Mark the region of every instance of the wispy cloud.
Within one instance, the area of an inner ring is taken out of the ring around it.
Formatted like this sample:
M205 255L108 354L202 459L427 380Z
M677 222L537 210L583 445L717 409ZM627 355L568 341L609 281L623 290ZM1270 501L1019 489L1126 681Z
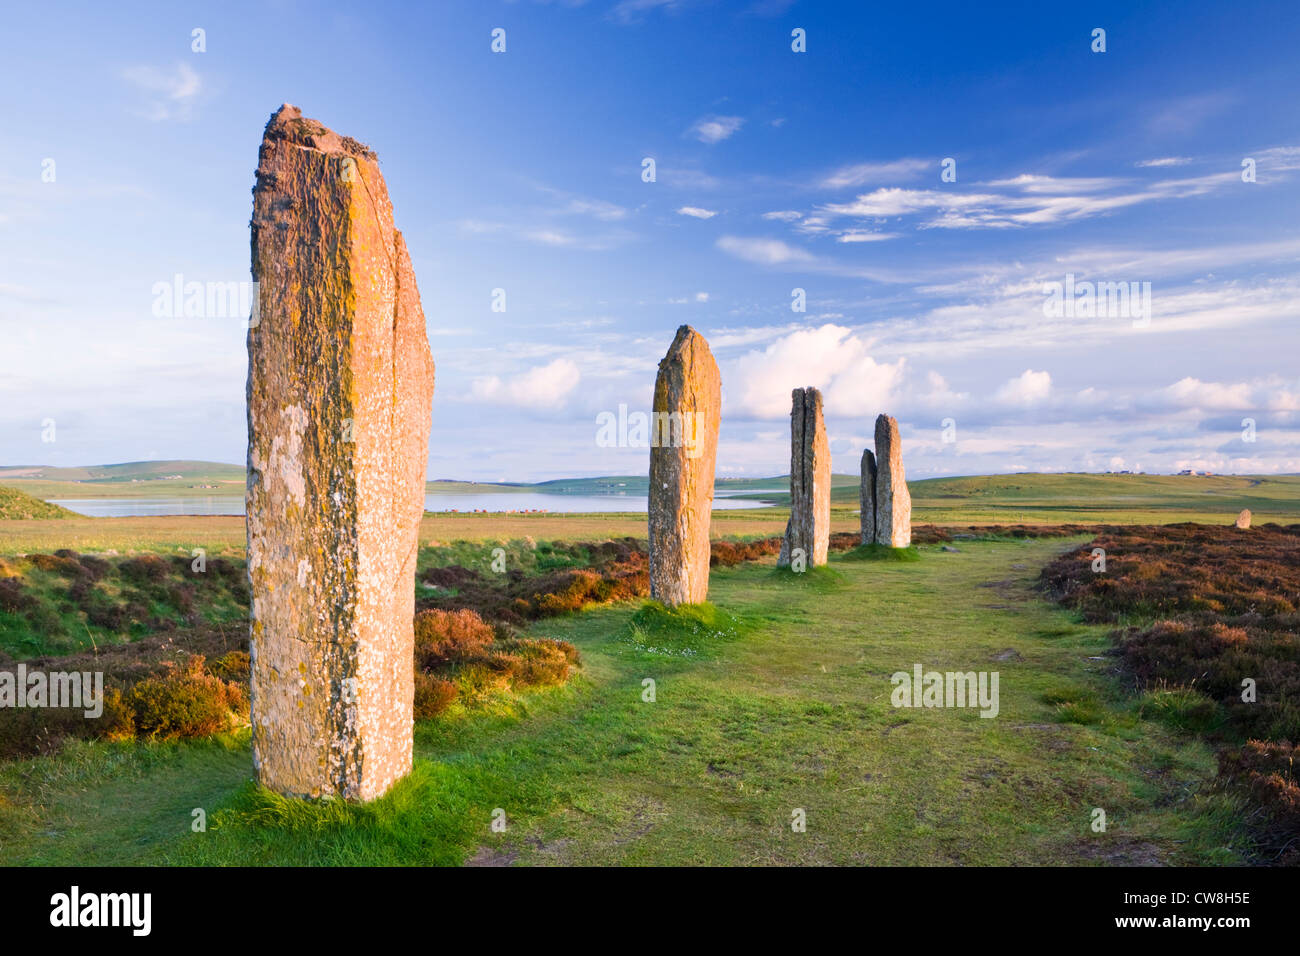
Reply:
M739 259L763 265L777 265L807 263L814 261L815 257L803 250L776 239L723 236L718 239L716 244L719 249Z
M122 71L122 77L141 94L142 102L140 114L151 121L183 120L191 117L194 100L201 91L202 83L196 71L185 62L179 62L170 68L162 68L146 65L128 67Z
M744 123L744 118L736 116L711 116L699 118L687 131L701 142L712 145L722 141L730 137L740 129Z
M869 162L845 166L831 172L820 180L819 186L832 189L856 187L870 184L889 183L913 179L927 169L938 170L938 162L931 160L912 158L907 158L884 162Z
M1164 180L1132 188L1125 180L1104 178L1064 179L1035 175L1024 175L984 184L985 188L1004 190L972 192L944 189L883 188L857 196L852 202L823 204L815 210L823 217L875 220L904 216L927 215L918 228L975 229L1040 225L1093 217L1149 202L1202 196L1241 183L1237 170L1190 178Z
M685 5L684 0L621 0L610 10L610 15L613 19L625 24L638 23L643 19L646 13L656 10L662 10L674 12L680 9Z
M682 206L675 211L680 215L706 220L710 219L717 215L717 211L699 207L691 206Z
M510 379L503 379L496 375L481 377L474 380L472 386L472 398L491 403L529 408L538 407L555 408L561 406L577 386L581 377L578 367L572 360L562 358L526 371Z
M465 233L473 235L490 236L548 246L593 251L610 249L630 241L633 235L624 230L609 230L590 234L550 225L506 223L501 221L474 219L466 219L459 222L459 228Z
M1237 102L1238 97L1232 93L1218 91L1209 93L1184 96L1168 102L1161 106L1148 121L1149 130L1158 135L1184 135L1194 132L1210 119L1225 111Z

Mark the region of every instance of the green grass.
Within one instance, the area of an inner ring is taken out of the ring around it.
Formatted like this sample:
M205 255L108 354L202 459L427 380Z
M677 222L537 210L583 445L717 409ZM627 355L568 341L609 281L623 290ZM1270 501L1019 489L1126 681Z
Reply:
M964 524L1161 523L1192 521L1219 523L1232 520L1243 509L1251 509L1256 523L1300 521L1300 476L1194 476L1077 474L1018 474L910 480L914 523ZM0 485L22 490L38 498L63 498L243 494L244 467L210 462L166 461L74 468L0 467ZM639 475L560 479L536 483L432 481L425 485L429 494L535 492L559 495L646 494L647 477ZM788 475L762 478L717 479L717 491L788 507ZM835 473L832 477L831 507L845 517L859 506L859 476ZM0 518L7 517L0 497Z
M1012 475L930 479L908 482L913 504L913 521L946 524L977 523L1099 523L1122 524L1183 522L1230 523L1242 509L1251 509L1255 523L1300 523L1300 476L1181 476L1077 474L1018 474ZM857 505L855 500L834 489L832 503Z
M49 503L15 488L0 486L0 520L41 519L63 519L73 516L72 512L60 506Z
M0 767L0 863L365 864L517 863L644 864L1010 864L1239 863L1238 808L1226 797L1200 795L1215 773L1213 752L1117 682L1106 628L1085 626L1032 591L1038 568L1073 541L962 542L960 554L921 545L914 561L840 559L802 575L776 571L770 561L714 570L708 605L671 612L648 604L609 607L538 623L529 634L573 641L583 654L583 675L568 687L494 698L416 727L416 771L387 796L367 806L284 801L252 786L246 736L183 744L78 744L63 755ZM998 670L1001 713L990 721L967 709L893 709L889 676L916 663L933 670ZM208 832L191 832L191 810L207 811ZM1106 809L1107 833L1089 829L1094 807ZM796 810L806 813L807 832L790 828ZM508 824L502 833L490 826L498 809Z
M908 562L920 560L920 552L916 546L895 548L877 543L866 545L861 545L846 552L841 559L847 561L889 561Z
M244 495L245 471L244 466L202 461L165 460L78 467L21 466L0 468L0 485L18 489L41 499L184 496Z

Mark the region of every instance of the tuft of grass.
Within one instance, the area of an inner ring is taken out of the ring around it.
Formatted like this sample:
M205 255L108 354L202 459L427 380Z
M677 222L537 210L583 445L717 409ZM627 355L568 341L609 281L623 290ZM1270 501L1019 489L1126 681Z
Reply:
M1191 686L1160 686L1144 692L1139 702L1139 712L1152 716L1178 731L1204 734L1216 731L1223 727L1227 717L1215 701Z
M838 590L847 584L845 576L828 565L819 565L798 573L787 567L776 567L771 573L771 577L785 586L795 585L804 590L824 593Z
M720 610L709 602L691 605L680 605L672 610L656 600L646 600L630 619L622 639L638 652L652 656L693 658L715 649L719 643L735 640L747 629L743 621L736 616Z
M52 504L17 489L0 485L0 520L45 519L64 519L73 517L74 513L60 506Z
M1077 701L1063 702L1056 705L1056 719L1062 723L1071 723L1083 725L1090 725L1099 723L1103 717L1102 709L1095 700L1081 700Z

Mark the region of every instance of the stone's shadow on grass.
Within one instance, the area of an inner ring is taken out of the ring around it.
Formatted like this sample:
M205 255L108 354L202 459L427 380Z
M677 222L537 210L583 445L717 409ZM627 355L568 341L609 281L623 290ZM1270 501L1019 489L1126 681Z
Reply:
M846 552L837 559L843 561L878 561L913 562L921 560L921 555L916 546L897 548L877 543L873 543L865 545L861 545Z
M639 654L658 658L667 657L697 659L709 656L720 644L738 639L752 627L748 622L707 602L670 608L655 600L647 600L632 616L620 638L621 642Z

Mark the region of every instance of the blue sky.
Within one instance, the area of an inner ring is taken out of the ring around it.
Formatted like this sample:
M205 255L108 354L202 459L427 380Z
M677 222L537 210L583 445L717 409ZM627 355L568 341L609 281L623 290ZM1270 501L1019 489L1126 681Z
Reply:
M0 463L72 465L152 458L244 459L244 332L237 318L157 318L152 310L156 282L248 280L252 177L263 125L282 101L376 149L414 262L437 370L429 477L526 480L645 471L646 450L598 447L596 417L603 411L648 409L657 362L683 322L707 336L723 372L720 475L783 474L788 468L789 389L822 387L836 471L853 472L879 412L899 417L909 476L1044 470L1300 472L1300 116L1295 51L1300 45L1300 9L1293 3L870 5L849 2L518 2L427 5L288 3L25 5L8 10L0 48L0 342ZM1150 282L1149 323L1118 316L1045 316L1045 283ZM506 30L506 52L489 49L496 27ZM805 289L806 312L791 311L793 289ZM806 31L806 53L791 51L794 29ZM1092 52L1094 28L1106 30L1106 52ZM192 51L192 29L205 30L206 52ZM642 181L643 158L655 159L655 182ZM491 311L496 288L506 290L506 312ZM940 178L947 158L955 160L956 181ZM1254 159L1255 182L1243 182L1244 159Z

